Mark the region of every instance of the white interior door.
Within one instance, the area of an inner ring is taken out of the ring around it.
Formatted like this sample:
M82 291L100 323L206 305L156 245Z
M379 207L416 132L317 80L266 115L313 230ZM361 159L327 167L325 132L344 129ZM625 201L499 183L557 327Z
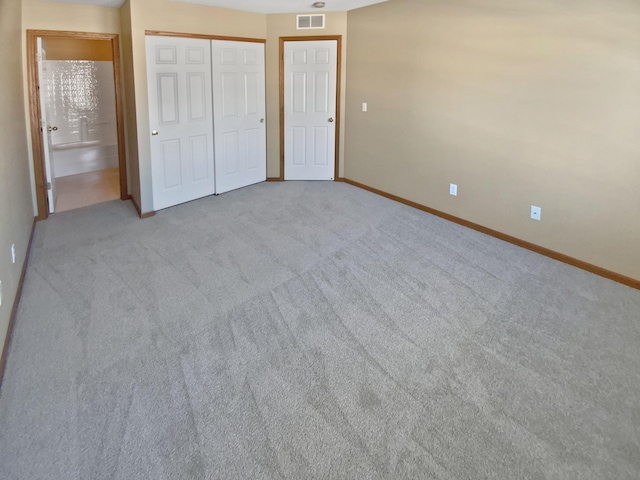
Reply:
M43 156L44 160L49 213L54 213L55 207L56 195L54 169L52 161L52 131L58 127L50 125L49 120L51 118L50 109L50 96L48 88L48 83L46 59L46 51L43 39L39 37L37 39L37 54L38 74L41 117L40 121L41 125L43 142Z
M284 176L285 180L333 180L335 175L336 107L337 72L337 40L322 40L320 41L289 41L284 43L284 77L285 169Z
M172 37L146 36L147 68L151 141L151 161L154 211L216 193L215 192L214 167L210 40Z
M222 193L266 180L266 136L265 113L265 61L264 44L260 43L212 40L213 97L214 101L214 125L216 193Z

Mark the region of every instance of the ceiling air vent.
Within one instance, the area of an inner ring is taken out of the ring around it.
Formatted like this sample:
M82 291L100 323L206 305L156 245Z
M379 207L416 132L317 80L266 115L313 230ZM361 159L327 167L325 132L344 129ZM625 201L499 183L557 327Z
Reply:
M314 14L312 15L297 15L297 29L325 29L325 14Z

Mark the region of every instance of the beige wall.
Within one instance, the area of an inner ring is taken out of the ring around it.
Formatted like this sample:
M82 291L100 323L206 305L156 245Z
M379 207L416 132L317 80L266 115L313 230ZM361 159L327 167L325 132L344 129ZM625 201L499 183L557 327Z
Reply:
M137 126L136 113L135 85L133 67L132 35L131 28L131 8L130 1L126 0L120 8L121 28L122 74L124 86L125 120L126 127L125 132L127 147L128 171L129 192L139 209L141 204L140 183L140 176L138 156Z
M0 92L0 131L0 174L0 280L2 284L2 304L0 308L0 352L2 351L12 308L25 256L34 215L32 206L24 108L22 101L22 81L21 68L22 58L20 48L1 48L0 53L0 83L1 87ZM6 46L19 45L21 40L21 0L1 0L0 5L0 43ZM11 263L11 244L15 244L16 252L16 263Z
M119 10L116 8L102 7L91 5L55 2L47 0L23 0L23 28L28 29L59 30L105 33L120 33L120 27Z
M22 54L21 58L26 60L26 30L53 30L120 34L120 14L119 9L99 6L52 2L48 0L22 0L22 31L20 40L22 44ZM24 109L27 120L27 132L28 140L29 164L33 194L32 198L33 210L37 215L37 205L35 197L35 183L33 177L33 162L29 116L28 87L27 64L23 59L22 63L24 102Z
M584 0L580 2L489 0L396 0L348 13L349 49L347 107L346 177L619 273L640 280L640 3L635 0ZM530 205L542 206L542 222L529 220ZM458 184L459 197L448 196L449 182ZM369 102L369 113L361 113L361 102Z
M277 14L267 15L266 75L267 131L267 177L280 177L280 135L279 112L279 37L290 36L342 35L342 51L341 108L340 113L342 121L339 134L340 144L339 158L340 162L340 177L344 171L344 131L346 78L347 46L347 12L326 12L325 17L326 28L322 30L296 30L296 14Z
M143 213L153 211L150 152L150 141L145 42L145 30L165 31L183 33L239 37L266 38L266 15L217 8L166 0L130 0L133 68L135 91L140 187L140 206Z

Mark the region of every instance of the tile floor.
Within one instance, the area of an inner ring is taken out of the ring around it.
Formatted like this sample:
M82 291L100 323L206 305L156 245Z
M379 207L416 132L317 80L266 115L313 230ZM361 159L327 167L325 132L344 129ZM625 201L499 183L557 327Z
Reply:
M120 197L119 179L119 168L110 168L92 172L62 177L56 179L56 199L55 212L61 212L96 204L116 199Z

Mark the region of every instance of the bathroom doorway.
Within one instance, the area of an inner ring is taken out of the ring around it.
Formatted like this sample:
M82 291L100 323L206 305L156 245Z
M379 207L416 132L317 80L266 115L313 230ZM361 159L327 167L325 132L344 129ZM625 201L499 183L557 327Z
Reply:
M29 61L29 86L34 159L39 218L45 218L51 213L60 212L120 198L128 199L120 82L119 47L116 35L89 34L72 32L28 31L28 51L35 50L35 62Z

